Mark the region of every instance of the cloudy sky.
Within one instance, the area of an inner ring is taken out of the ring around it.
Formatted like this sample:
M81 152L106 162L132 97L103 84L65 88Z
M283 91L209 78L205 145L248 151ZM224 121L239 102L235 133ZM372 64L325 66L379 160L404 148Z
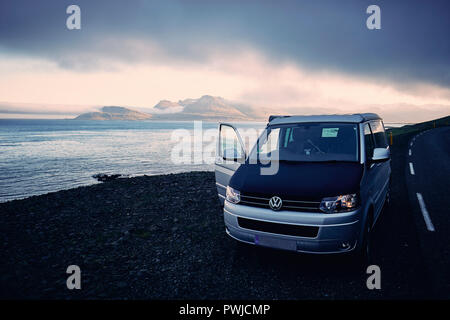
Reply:
M258 108L294 113L376 111L388 121L412 122L426 120L450 114L450 3L446 1L364 1L275 1L249 0L233 1L193 0L171 1L67 0L49 1L1 0L0 5L0 117L25 116L53 117L79 113L104 105L117 105L148 109L163 99L175 101L187 98L196 98L206 94L217 96ZM81 9L81 30L67 30L66 25L66 7L76 3ZM367 6L377 4L381 9L381 30L367 30Z

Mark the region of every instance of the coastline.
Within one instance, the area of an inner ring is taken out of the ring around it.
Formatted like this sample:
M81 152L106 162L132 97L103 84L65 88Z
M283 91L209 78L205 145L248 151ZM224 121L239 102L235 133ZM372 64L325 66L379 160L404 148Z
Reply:
M193 170L191 171L186 171L163 174L154 173L156 174L139 174L135 175L131 174L114 174L100 173L91 175L92 182L84 184L79 186L57 189L53 191L47 192L40 194L34 194L20 198L16 198L7 200L0 200L0 209L2 204L6 204L17 201L22 201L37 197L49 196L56 193L67 192L82 188L87 188L91 187L95 185L101 185L105 183L119 180L139 178L146 177L153 177L158 176L165 177L175 175L185 174L190 173L215 173L211 170Z

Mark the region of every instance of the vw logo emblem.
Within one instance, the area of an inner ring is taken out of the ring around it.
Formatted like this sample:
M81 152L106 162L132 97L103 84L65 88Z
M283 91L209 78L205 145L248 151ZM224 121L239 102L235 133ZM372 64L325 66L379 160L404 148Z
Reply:
M269 200L269 205L271 209L276 211L280 209L282 206L282 199L276 195Z

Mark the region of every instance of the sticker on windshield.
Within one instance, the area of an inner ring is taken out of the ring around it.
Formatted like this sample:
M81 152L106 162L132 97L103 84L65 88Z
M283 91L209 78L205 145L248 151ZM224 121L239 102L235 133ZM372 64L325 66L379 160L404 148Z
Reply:
M340 128L323 128L322 131L322 137L324 138L333 137L333 138L337 137L339 129Z

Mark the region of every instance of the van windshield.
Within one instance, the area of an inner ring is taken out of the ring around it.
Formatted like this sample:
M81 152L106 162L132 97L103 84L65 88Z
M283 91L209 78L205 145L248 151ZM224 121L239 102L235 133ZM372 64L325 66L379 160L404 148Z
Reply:
M262 160L277 160L314 162L337 161L358 161L358 147L357 124L345 123L298 123L266 127L266 129L258 140L249 157L249 161Z

